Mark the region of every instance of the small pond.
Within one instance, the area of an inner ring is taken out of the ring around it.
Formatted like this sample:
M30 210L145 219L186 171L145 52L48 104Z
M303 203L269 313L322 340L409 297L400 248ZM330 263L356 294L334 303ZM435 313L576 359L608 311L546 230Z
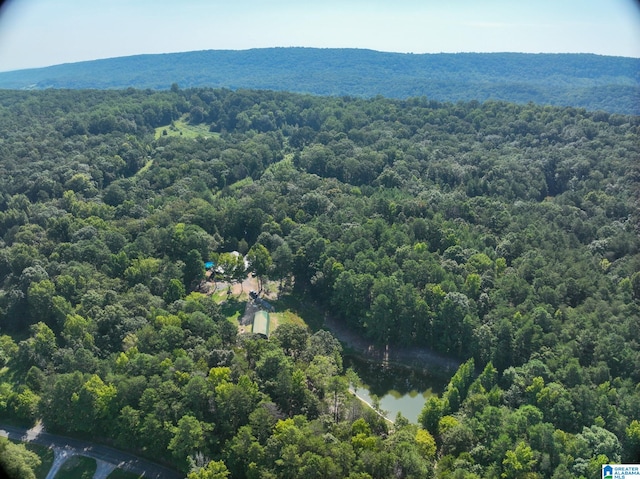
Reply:
M428 397L433 394L441 394L449 379L428 370L417 370L406 367L392 365L384 366L378 362L368 361L359 357L347 355L345 359L345 367L352 367L363 383L355 389L355 394L368 403L373 405L377 398L380 408L387 418L393 421L399 412L412 423L417 423L418 417Z

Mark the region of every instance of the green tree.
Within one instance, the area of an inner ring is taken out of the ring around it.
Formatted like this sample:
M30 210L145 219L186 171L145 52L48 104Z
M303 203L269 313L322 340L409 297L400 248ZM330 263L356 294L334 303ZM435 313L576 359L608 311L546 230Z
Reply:
M246 278L246 270L244 260L242 256L230 253L223 253L218 256L217 266L222 273L221 273L223 280L230 283L241 282Z
M126 404L121 410L117 421L118 427L117 425L118 434L116 438L117 443L121 445L121 447L126 448L133 444L138 443L142 440L139 435L141 419L141 412Z
M229 477L230 473L223 461L210 461L206 466L198 468L187 475L187 479L226 479Z
M338 368L336 363L331 356L316 355L311 361L306 371L307 378L310 383L310 386L322 399L328 390L331 378L338 374Z
M0 437L0 470L7 474L8 478L23 479L36 479L35 470L40 466L41 462L39 456L35 453L26 449L23 444L14 444L4 437Z
M37 393L42 391L47 381L47 377L41 369L36 366L32 366L28 371L25 380L25 384L32 390Z
M186 292L185 287L181 281L175 278L170 280L166 290L162 298L168 303L172 303L184 297Z
M74 431L83 430L87 425L83 424L84 418L81 414L77 414L77 410L76 406L78 402L79 393L84 383L83 375L78 371L72 373L58 374L47 384L41 405L41 412L44 424L52 431L62 431L69 430Z
M419 416L419 422L422 426L422 427L435 436L439 436L439 423L444 414L445 408L449 407L444 400L434 395L428 398Z
M435 440L431 434L427 431L423 429L418 429L415 436L415 440L422 455L429 460L435 459L436 453L436 444Z
M270 273L275 280L280 280L280 289L282 289L284 280L291 274L294 260L293 254L289 246L286 242L276 248L272 255L273 264Z
M470 273L465 280L464 288L464 292L468 297L472 299L477 300L479 296L481 288L481 277L476 273Z
M4 335L0 335L0 365L4 366L11 360L17 357L19 351L19 347L11 337L11 336L3 334Z
M31 337L20 343L20 348L24 352L31 363L44 370L51 362L54 354L57 349L56 338L54 332L45 324L40 322L30 327Z
M27 292L27 299L31 316L35 321L51 323L53 303L53 298L55 294L55 285L51 280L46 279L30 285Z
M217 406L216 413L216 424L219 425L218 429L220 437L225 438L231 437L239 427L247 424L250 414L256 407L261 397L257 384L250 380L248 376L242 375L235 384L225 381L215 387L215 397Z
M333 414L334 421L338 422L341 417L341 402L348 390L348 382L343 376L334 376L329 379L328 388L328 392L332 401L331 410Z
M71 401L74 405L74 409L76 416L75 422L78 431L89 432L97 432L103 430L109 430L109 426L115 414L117 391L116 387L111 384L106 384L97 374L93 374L87 379L78 392L71 395Z
M160 271L161 261L155 258L140 258L131 260L131 265L124 270L124 277L129 283L131 287L137 284L141 284L148 285L152 277Z
M272 338L278 341L278 342L287 355L292 356L296 360L302 355L306 348L310 336L307 328L291 323L286 323L279 326L273 333Z
M37 418L38 406L41 399L39 395L32 391L29 387L21 386L16 393L12 394L8 402L9 409L13 411L14 416L18 419L24 420L28 423L32 423Z
M189 464L188 457L203 449L205 445L205 435L210 432L212 426L197 420L194 416L188 415L184 415L178 422L177 426L172 429L173 435L169 443L168 448L170 450L180 466L183 470L187 470Z
M640 462L640 421L634 419L625 431L624 452L624 461L630 463L636 463Z
M87 319L77 314L69 314L66 318L62 332L62 336L68 346L74 349L82 347L88 349L92 349L94 345L93 329L95 329L95 325Z
M533 452L530 446L523 442L519 442L514 449L507 451L504 459L502 462L503 470L501 477L505 479L532 479L540 476L532 471L536 463L536 460Z
M607 462L619 463L621 459L621 446L617 437L611 432L597 425L593 425L589 427L584 427L582 431L578 436L585 440L590 450L589 457L595 457L601 455L607 456Z
M201 254L198 250L192 249L186 256L185 261L183 282L186 289L191 291L205 276L205 269Z
M249 264L249 269L256 274L260 283L260 288L262 291L262 283L265 277L269 274L272 263L272 259L270 253L264 245L258 243L252 246L247 255L247 259Z
M632 292L633 296L636 300L640 300L640 272L636 272L631 276L631 280Z
M475 371L475 363L473 357L460 366L451 379L443 395L443 400L450 405L448 409L451 412L456 412L460 404L466 397L469 388L472 382ZM454 394L457 398L456 401L451 400Z

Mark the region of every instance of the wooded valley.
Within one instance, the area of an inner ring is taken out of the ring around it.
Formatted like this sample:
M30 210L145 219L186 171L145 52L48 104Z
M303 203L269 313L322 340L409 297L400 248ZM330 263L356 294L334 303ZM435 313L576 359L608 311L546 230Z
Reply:
M47 430L104 442L174 466L190 478L589 478L598 475L602 462L640 462L640 252L638 202L640 194L640 117L566 107L523 105L496 101L443 103L421 97L407 99L324 97L281 92L178 87L167 90L92 90L0 91L0 416L29 425L41 418ZM358 377L343 367L342 345L318 324L283 323L268 340L239 331L235 317L241 302L198 292L206 261L222 261L231 250L249 255L251 269L262 279L282 284L279 300L289 305L310 305L319 315L328 314L376 343L426 347L464 362L442 395L429 398L417 425L400 417L391 425L348 393ZM13 466L29 473L29 460L14 454Z

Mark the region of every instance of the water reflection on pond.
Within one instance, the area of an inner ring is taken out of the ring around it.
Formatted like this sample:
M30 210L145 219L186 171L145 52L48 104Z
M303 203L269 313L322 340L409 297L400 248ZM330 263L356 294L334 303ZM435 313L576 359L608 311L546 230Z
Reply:
M436 373L397 366L383 367L380 363L368 361L354 356L345 356L345 366L353 368L362 381L362 385L358 386L355 392L362 399L372 405L378 399L380 408L389 419L394 420L398 412L415 424L427 398L433 394L441 394L449 380Z

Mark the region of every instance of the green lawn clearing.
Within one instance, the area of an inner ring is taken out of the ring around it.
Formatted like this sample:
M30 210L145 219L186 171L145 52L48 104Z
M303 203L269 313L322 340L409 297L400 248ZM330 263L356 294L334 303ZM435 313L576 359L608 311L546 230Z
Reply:
M191 124L187 122L187 115L183 115L180 119L174 121L169 125L159 127L155 129L155 138L158 139L163 136L176 136L186 138L195 138L200 136L207 137L219 135L219 133L209 131L209 125L205 124Z
M276 318L276 322L279 324L293 323L299 325L305 325L309 327L312 332L317 331L322 328L324 320L322 311L315 306L295 295L287 295L280 296L277 300L269 301L274 307L276 312L270 315Z
M115 469L108 477L107 475L107 479L143 479L144 476L141 476L130 472L124 471L120 469Z
M55 479L92 479L97 467L95 459L82 456L73 456L64 463L55 477Z
M148 159L145 164L139 171L135 173L134 177L137 177L143 174L150 169L153 164L153 159Z

